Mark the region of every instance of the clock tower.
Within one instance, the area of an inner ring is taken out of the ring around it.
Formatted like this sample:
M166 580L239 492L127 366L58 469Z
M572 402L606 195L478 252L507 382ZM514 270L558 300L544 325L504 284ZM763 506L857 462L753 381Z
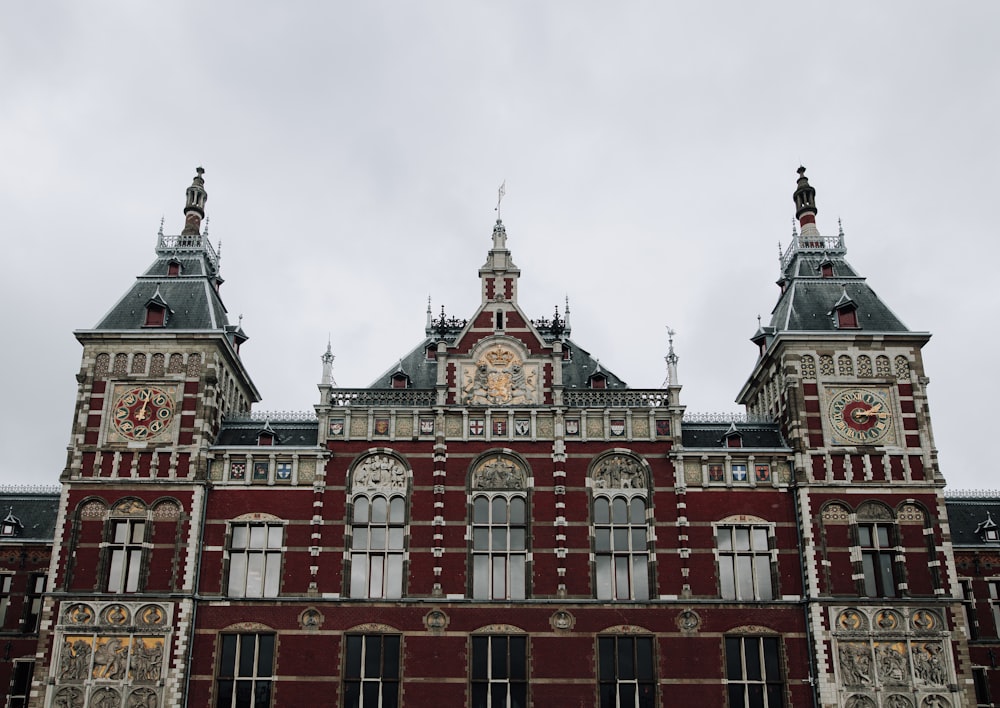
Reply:
M188 660L209 463L209 451L227 414L247 413L259 396L240 358L240 348L247 338L240 326L230 324L220 293L219 255L201 229L207 195L201 167L186 193L184 230L178 235L157 234L154 261L94 327L74 332L83 349L67 464L61 476L63 487L48 594L44 604L39 647L46 657L34 674L36 705L183 705L183 667Z
M952 643L952 629L961 623L950 535L927 402L927 384L921 351L931 335L909 329L847 261L843 229L833 236L822 235L817 226L816 193L801 166L794 196L798 229L780 259L779 296L768 325L759 327L752 340L758 347L758 361L737 399L749 412L776 420L794 454L795 497L805 574L807 618L820 706L885 705L878 696L900 695L899 705L964 705L972 696L960 696L968 664L961 641ZM930 683L921 678L921 666L942 667ZM889 671L888 666L903 666L907 670ZM863 666L882 666L868 672Z

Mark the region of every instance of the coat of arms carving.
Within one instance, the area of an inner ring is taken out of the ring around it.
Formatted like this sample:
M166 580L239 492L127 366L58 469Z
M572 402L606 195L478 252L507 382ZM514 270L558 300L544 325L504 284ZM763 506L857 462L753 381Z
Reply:
M469 405L519 405L535 403L537 388L537 365L525 364L515 352L498 344L482 355L475 364L465 366L463 373L463 402Z

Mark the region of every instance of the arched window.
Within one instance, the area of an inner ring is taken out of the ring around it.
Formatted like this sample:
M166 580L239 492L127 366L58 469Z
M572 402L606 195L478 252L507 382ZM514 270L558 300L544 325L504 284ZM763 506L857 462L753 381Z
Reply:
M406 519L406 487L407 471L396 457L384 454L372 454L363 459L352 471L351 497L352 519L349 545L350 569L349 596L353 598L401 598L404 591L404 558L407 532Z
M650 545L648 527L647 473L642 463L629 455L615 454L600 459L592 470L593 500L593 525L595 560L595 589L597 599L616 600L648 600L650 596Z
M510 455L493 453L474 463L471 479L472 596L477 599L500 600L521 600L528 595L528 511L526 466L518 459Z

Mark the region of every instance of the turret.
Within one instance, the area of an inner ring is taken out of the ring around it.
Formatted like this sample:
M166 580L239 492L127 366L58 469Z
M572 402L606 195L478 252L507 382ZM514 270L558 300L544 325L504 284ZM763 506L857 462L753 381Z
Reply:
M206 170L199 166L196 170L196 175L186 193L186 204L184 209L185 225L181 235L186 236L201 235L201 222L205 215L204 207L207 200L207 193L204 188L204 180L202 176Z

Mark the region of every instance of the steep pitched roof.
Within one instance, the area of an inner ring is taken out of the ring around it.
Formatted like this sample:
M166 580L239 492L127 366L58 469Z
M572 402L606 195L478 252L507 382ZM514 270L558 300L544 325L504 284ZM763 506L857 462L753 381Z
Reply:
M36 541L52 542L58 513L60 494L57 487L50 491L46 488L35 491L19 491L15 489L7 491L0 487L0 516L10 514L20 522L21 527L17 535L11 538L19 542Z
M981 496L971 496L951 497L946 498L946 503L953 544L957 547L991 547L996 548L1000 545L997 541L990 542L986 541L980 532L981 526L990 519L994 521L1000 520L1000 496L990 496L985 494Z

